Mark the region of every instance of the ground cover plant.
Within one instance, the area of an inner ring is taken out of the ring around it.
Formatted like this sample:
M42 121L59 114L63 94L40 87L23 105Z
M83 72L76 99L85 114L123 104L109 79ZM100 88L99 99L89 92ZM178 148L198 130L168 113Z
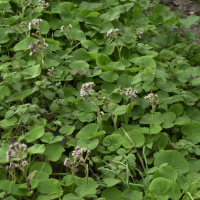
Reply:
M181 19L179 13L175 12L171 14L169 8L156 1L142 0L125 0L75 1L56 0L52 1L30 0L0 1L1 14L0 21L0 43L1 47L0 66L1 79L0 90L0 198L8 200L20 199L43 200L57 199L68 200L98 199L117 200L187 200L200 199L200 162L199 158L200 152L200 105L199 101L200 93L200 48L197 35L186 30L191 26L199 23L199 17L192 15L186 19Z

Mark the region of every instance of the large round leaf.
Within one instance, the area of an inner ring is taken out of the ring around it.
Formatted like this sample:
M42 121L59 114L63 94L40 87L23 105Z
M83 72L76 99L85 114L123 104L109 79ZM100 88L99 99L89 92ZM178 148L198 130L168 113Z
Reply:
M198 122L192 122L188 123L182 126L181 130L184 135L184 139L188 140L195 144L199 143L200 141L200 123Z
M34 65L23 70L22 73L25 77L23 78L26 79L31 79L36 77L40 75L41 71L41 68L39 64L38 65Z
M111 71L106 71L108 72L103 72L100 76L100 78L104 80L105 81L109 82L113 82L117 80L119 76L118 74Z
M154 173L154 178L161 177L166 178L175 182L177 178L177 171L172 167L168 165L164 166L163 166L156 170L155 175Z
M168 179L161 177L157 177L159 178L154 179L151 183L149 187L149 189L154 196L158 196L167 195L172 199L179 199L179 197L181 194L179 187L172 181Z
M48 179L40 181L37 188L39 192L43 194L47 194L49 197L49 199L53 199L57 198L62 195L63 191L61 186L58 180L51 178L53 179Z
M110 187L108 188L104 190L103 189L102 196L102 197L110 200L122 200L121 195L121 191L114 187Z
M30 131L30 132L26 134L25 139L27 142L32 142L41 137L44 133L44 127L42 126L38 126L34 128Z
M30 37L27 37L27 38L21 41L15 45L14 50L16 51L21 50L25 50L29 49L29 47L31 43L32 42L37 43L38 39Z
M70 63L69 67L72 69L80 69L85 70L85 68L89 68L89 65L86 61L82 60L75 60L77 61L72 61L74 62Z
M99 139L97 138L92 138L94 139L86 140L78 140L77 142L77 146L82 147L80 148L85 148L89 150L92 150L96 148L97 147L99 143Z
M61 145L57 143L52 143L54 144L48 144L45 149L44 155L46 155L49 160L54 161L54 162L59 160L61 156L62 152L66 151L65 150Z
M108 146L106 147L111 151L115 151L121 146L122 142L122 136L119 134L112 134L114 135L109 135L104 138L103 143L104 146Z
M46 162L36 162L30 167L29 174L34 171L38 170L39 171L43 171L47 173L49 176L52 172L52 167Z
M83 128L77 133L76 137L83 140L88 140L92 138L94 134L98 131L98 125L94 123L92 124L87 125Z
M0 28L0 36L1 34L0 40L0 44L1 44L5 43L9 41L8 33L4 28Z
M134 145L132 144L136 144L133 146L138 147L144 146L143 145L145 141L145 139L144 135L137 130L133 130L131 131L126 134L129 134L124 136L122 142L122 146L123 144L124 148L130 148ZM127 136L128 136L130 137L128 138Z
M180 174L181 174L185 173L189 171L189 165L185 158L184 157L180 152L173 150L165 150L167 151L162 151L155 157L154 164L155 166L159 166L164 163L169 163L167 164L171 166Z

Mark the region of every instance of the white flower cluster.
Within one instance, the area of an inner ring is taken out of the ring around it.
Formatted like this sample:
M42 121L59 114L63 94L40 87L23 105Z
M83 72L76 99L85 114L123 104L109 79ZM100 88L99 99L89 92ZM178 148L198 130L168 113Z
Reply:
M158 95L153 93L151 93L146 96L145 97L146 101L151 104L156 103L155 99L158 98Z
M49 3L47 3L44 1L39 0L38 2L40 7L41 5L45 10L48 6L49 8Z
M42 19L33 19L32 22L29 23L29 30L33 29L37 29L39 26L39 25L42 21Z
M23 161L22 164L23 167L29 166L28 165L27 161Z
M64 165L70 168L74 167L73 168L75 172L76 172L80 171L79 170L78 166L84 163L91 152L90 150L86 150L85 148L80 148L78 145L76 148L75 146L75 151L73 151L72 155L74 159L74 162L71 161L70 158L66 158L64 162ZM87 152L85 156L82 154L85 152Z
M125 94L127 96L128 96L132 99L137 98L137 94L136 96L137 90L134 89L133 91L131 87L130 87L126 89Z
M80 92L80 96L84 98L87 97L88 94L92 95L94 93L94 89L93 91L92 87L95 86L94 82L90 82L83 84L83 85Z
M64 24L62 27L61 25L60 32L61 33L63 33L65 29ZM68 26L68 30L70 28L72 28L72 24L69 24Z
M63 33L65 29L64 24L62 27L61 25L60 33Z
M106 35L107 35L108 38L110 34L111 35L113 33L119 32L119 29L112 29L108 31Z

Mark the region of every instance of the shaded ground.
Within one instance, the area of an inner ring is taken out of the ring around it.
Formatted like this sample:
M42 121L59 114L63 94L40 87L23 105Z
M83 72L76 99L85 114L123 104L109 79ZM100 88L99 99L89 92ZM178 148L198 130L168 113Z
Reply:
M192 1L190 0L160 0L160 4L161 3L169 7L171 11L171 12L176 11L180 13L182 18L186 19L187 17L191 15L195 15L200 16L200 2L197 0ZM192 32L197 34L200 39L200 23L199 25L195 25L191 26L189 30Z

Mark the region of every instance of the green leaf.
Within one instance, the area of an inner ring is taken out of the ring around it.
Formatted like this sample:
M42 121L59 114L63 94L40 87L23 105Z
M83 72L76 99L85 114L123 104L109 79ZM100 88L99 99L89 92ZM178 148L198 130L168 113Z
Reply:
M35 171L43 171L47 173L48 175L52 174L52 167L46 162L36 162L32 165L31 166L29 172L29 174Z
M137 65L141 66L142 67L149 67L156 68L156 62L151 57L147 56L141 56L136 58L135 58L133 62Z
M108 21L103 22L101 23L101 27L100 28L102 33L106 33L110 30L115 28L114 27L112 23Z
M8 33L4 28L0 28L0 33L1 37L0 40L0 44L1 44L5 43L9 41Z
M111 61L109 57L106 55L99 53L98 53L96 57L96 64L100 66L106 65Z
M81 70L89 69L89 65L86 61L82 60L75 60L77 61L72 61L74 62L70 63L69 67L72 69L83 69Z
M70 135L74 132L75 128L75 126L65 125L67 126L63 126L59 131L60 133L66 135Z
M150 127L150 134L156 134L160 133L160 132L162 129L162 127L157 125L153 125L155 126Z
M71 23L72 27L72 28L79 29L80 29L80 26L78 21L71 18L65 18L63 21L63 25L67 28ZM60 30L61 25L59 28Z
M33 154L41 154L45 151L45 147L44 144L34 144L32 147L28 148L28 153Z
M104 198L111 200L122 200L121 195L121 191L114 187L109 187L111 188L108 188L104 190L103 191L101 197Z
M125 65L121 62L109 62L107 65L107 67L111 69L112 70L123 70L121 71L125 70Z
M16 121L17 123L17 118L16 117L12 117L12 118L5 119L0 121L0 125L3 129L4 128L15 125Z
M68 2L62 2L64 3L59 3L58 5L58 9L62 12L60 13L65 13L63 14L68 13L71 11L75 9L76 5L72 3Z
M105 81L109 82L113 82L117 80L119 76L119 75L111 71L109 71L101 73L100 78L101 78Z
M90 122L94 120L96 116L95 115L94 113L81 112L77 114L78 119L82 122Z
M155 175L154 173L154 178L161 177L171 180L174 182L176 181L177 177L177 171L172 167L168 165L164 166L163 166L156 170Z
M191 141L194 144L198 144L200 141L200 123L198 122L190 122L186 124L181 127L181 130L184 135L184 139Z
M137 191L129 189L128 189L124 191L123 191L121 196L127 200L133 199L136 200L142 200L143 199L143 195L142 192Z
M87 48L89 52L96 53L98 52L99 48L93 41L87 40L83 40L81 43L83 47Z
M96 189L98 186L99 185L95 185L90 183L88 184L87 184L79 186L75 189L75 193L79 195L79 197L86 197L93 194L96 194Z
M9 96L9 99L8 97L7 102L15 101L19 101L20 100L21 101L25 98L32 94L32 89L28 89L18 92L16 92Z
M189 165L185 158L184 157L180 152L173 150L164 150L157 154L155 158L154 163L155 166L159 166L164 163L169 163L167 164L171 166L176 170L178 174L183 174L188 172L189 170Z
M31 43L32 42L37 43L38 39L30 37L27 37L27 38L21 41L14 46L14 50L16 51L23 50L28 50Z
M143 116L140 120L139 123L142 124L150 124L152 120L152 114L148 113L144 115ZM154 125L160 125L163 121L164 123L164 119L162 114L158 112L155 112L154 119Z
M25 140L28 142L32 142L36 140L41 137L43 136L41 135L43 135L45 131L43 126L38 126L34 128L29 132L25 135Z
M129 138L126 135L123 137L122 144L124 148L130 148L134 145L132 144L136 144L134 146L138 148L138 147L142 147L144 145L145 139L144 135L137 130L133 130L127 133L129 137ZM131 141L129 140L130 137Z
M108 186L106 187L111 187L115 185L116 185L121 182L121 180L113 178L105 178L104 180L103 178L104 183Z
M80 130L77 134L76 137L82 140L88 140L92 138L94 134L98 131L98 125L94 123L87 125Z
M90 54L85 51L86 50L80 49L78 49L71 54L75 60L82 60L89 61L91 59Z
M169 15L170 9L170 8L164 5L160 4L159 4L155 6L153 10L154 15L155 14L159 14L163 16L163 17L167 17Z
M105 137L103 141L103 145L107 147L109 149L107 150L114 151L115 151L121 146L122 142L122 136L119 134L115 134L113 135L109 135Z
M7 191L5 192L9 194L11 191L12 187L14 184L14 182L12 181L6 180L2 180L0 183L0 189L4 191Z
M0 100L3 100L4 96L9 96L11 93L10 89L6 86L0 86Z
M46 145L45 150L46 151L42 154L46 155L49 160L55 162L59 160L61 156L62 152L66 151L65 150L61 145L57 143L52 143L54 144L50 144Z
M59 41L54 40L50 38L45 38L45 42L48 44L47 49L49 51L57 51L59 49L59 45L61 45Z
M3 163L1 164L5 163L9 162L8 161L6 157L7 157L6 153L9 149L10 144L9 146L9 144L2 144L1 148L0 149L0 163Z
M199 19L200 17L199 16L191 15L186 19L180 19L179 21L182 25L183 26L188 29L188 27L189 29L191 25L198 25L199 23Z
M123 88L127 88L131 87L132 84L131 84L133 77L133 76L125 74L122 74L122 76L121 74L117 80L117 84L118 86L122 86Z
M182 114L184 110L182 105L180 104L173 104L175 105L171 105L169 109L170 112L174 112L176 115L176 117L178 117Z
M163 116L164 118L164 122L162 126L164 128L170 128L174 126L174 123L173 123L176 118L176 114L173 112L167 112L169 113L165 113Z
M93 150L94 149L98 146L99 142L99 139L97 138L93 138L89 140L78 140L77 142L77 146L82 147L80 148L85 148L89 150Z
M131 21L132 23L137 25L148 24L149 20L148 19L145 15L146 14L143 14L140 10L140 9L135 7L133 10L133 17Z
M42 18L42 22L40 24L41 34L47 34L49 31L49 27L50 29L49 23L43 19Z
M70 39L75 40L81 41L86 40L86 37L83 31L78 29L73 28L69 30L69 35Z
M122 106L118 106L112 113L115 115L121 115L125 114L127 110L127 106L125 105L120 105Z
M42 180L40 181L37 188L39 192L43 194L47 194L49 197L49 199L53 199L57 198L63 194L63 191L61 186L58 180L51 178L52 179Z
M121 4L120 6L116 6L112 8L110 8L108 12L104 14L102 14L98 17L105 20L106 21L112 21L119 18L121 13L125 12L124 11L124 8Z
M155 179L154 178L149 187L149 189L154 196L161 196L161 200L162 199L162 195L167 195L172 199L178 199L181 194L180 190L177 184L176 184L172 181L162 177L159 177Z
M29 67L23 70L22 73L25 77L24 79L31 79L36 77L40 75L41 71L41 68L39 64L38 65L34 65L31 67Z
M92 103L84 100L80 101L77 103L77 108L80 110L87 112L94 112L92 111L96 112L97 110L96 106Z

